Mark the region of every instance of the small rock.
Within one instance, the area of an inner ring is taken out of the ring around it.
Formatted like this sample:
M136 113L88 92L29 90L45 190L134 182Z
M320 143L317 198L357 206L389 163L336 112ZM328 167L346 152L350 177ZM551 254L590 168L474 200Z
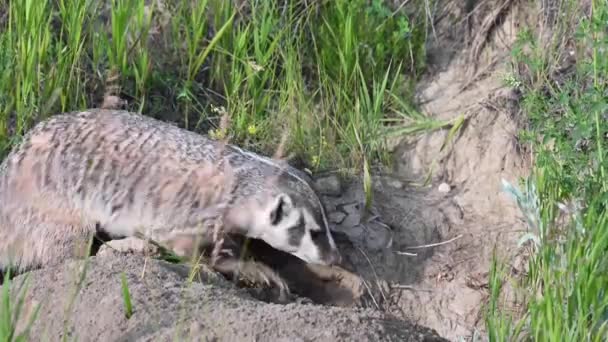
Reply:
M361 209L359 205L356 203L352 203L350 204L344 205L342 209L343 209L346 214L346 217L341 224L347 227L352 227L357 225L360 224L362 217Z
M343 222L346 216L346 214L341 212L333 212L328 215L329 217L330 222L337 224L339 224Z
M387 229L375 223L370 223L366 225L367 233L365 238L365 242L368 249L375 251L383 250L387 247L391 239L391 232Z
M438 191L442 193L448 193L451 189L450 185L444 182L445 183L441 183L438 188Z
M363 237L364 239L364 227L360 225L355 225L357 226L348 227L342 231L351 239L357 241L364 242Z
M397 180L392 180L387 183L392 187L396 189L402 189L404 185L403 184L401 181Z
M334 175L330 175L325 177L319 178L315 180L315 186L320 193L324 195L333 196L340 196L342 193L342 187L341 182L338 176Z

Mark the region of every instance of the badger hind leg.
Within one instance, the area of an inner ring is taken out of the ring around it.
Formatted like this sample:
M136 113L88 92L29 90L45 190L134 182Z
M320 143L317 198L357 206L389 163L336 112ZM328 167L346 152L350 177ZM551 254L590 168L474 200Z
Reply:
M0 262L4 268L9 267L17 273L21 273L40 268L57 265L71 259L81 259L90 255L93 247L93 240L95 233L94 225L61 221L44 220L40 222L30 221L23 225L17 234L10 235L0 243Z

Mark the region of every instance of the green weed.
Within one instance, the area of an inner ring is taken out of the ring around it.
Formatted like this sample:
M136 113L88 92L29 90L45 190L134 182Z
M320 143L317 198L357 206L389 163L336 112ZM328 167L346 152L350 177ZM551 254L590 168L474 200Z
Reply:
M7 274L5 274L4 282L2 286L2 293L0 297L0 341L27 341L31 327L37 317L40 306L37 304L34 310L31 314L27 323L21 332L17 331L19 323L23 320L22 313L25 297L28 287L28 277L26 276L21 286L20 293L15 304L11 298L10 290L12 286L12 282L10 273L10 269Z
M537 38L528 31L521 33L514 55L516 62L526 66L526 78L515 80L524 92L524 109L530 120L531 130L522 134L522 139L531 145L535 153L535 163L532 175L522 185L523 191L505 183L505 190L514 197L526 219L529 232L521 237L520 244L530 250L529 273L522 279L512 279L524 305L521 315L505 315L497 303L499 291L492 292L487 319L487 325L491 340L580 341L599 341L608 338L608 298L604 292L608 285L606 250L608 252L608 194L606 186L606 152L604 144L608 126L604 117L608 104L607 90L608 72L608 42L605 31L608 20L608 4L593 0L591 17L580 19L578 2L568 1L562 4L560 16L563 20L556 30L557 34L565 34L575 29L573 51L563 51L541 48ZM558 52L574 53L578 62L572 72L559 75L551 74L552 67L558 59ZM491 278L491 288L498 288L510 275L494 268ZM563 38L554 41L559 44Z
M125 311L125 315L127 319L131 317L132 315L132 307L131 298L127 282L126 276L124 272L122 272L121 275L121 285L124 304Z
M269 152L275 148L281 131L292 132L289 148L306 160L311 168L326 167L330 160L341 159L340 166L360 167L364 158L371 163L381 156L384 148L386 118L392 117L396 108L410 101L411 86L424 65L424 39L427 22L416 22L418 16L388 9L382 1L337 1L310 4L295 0L280 3L264 0L251 0L238 4L219 0L178 1L165 7L146 6L144 0L113 0L106 6L90 1L60 0L54 3L27 1L21 6L6 2L10 16L0 36L0 67L3 71L0 108L0 142L4 152L34 123L52 113L77 110L100 105L101 95L111 89L129 102L130 109L146 114L174 120L185 127L208 132L218 125L213 108L224 108L231 116L233 141L260 152ZM409 115L400 124L424 130L430 125L419 117Z
M35 118L37 111L47 105L53 89L44 86L44 74L52 70L53 62L51 55L57 51L52 44L51 22L52 16L47 3L29 0L18 5L13 2L9 3L8 14L9 12L8 27L5 31L4 48L12 53L5 61L3 72L7 75L3 89L7 95L2 98L7 102L3 105L4 130L0 133L5 139L9 138L8 124L10 111L14 109L18 114L15 119L14 130L17 135L23 134Z

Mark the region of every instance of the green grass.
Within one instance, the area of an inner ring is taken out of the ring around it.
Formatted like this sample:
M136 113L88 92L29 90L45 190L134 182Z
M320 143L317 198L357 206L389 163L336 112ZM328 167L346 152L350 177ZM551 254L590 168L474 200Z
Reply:
M283 132L290 132L289 149L302 158L311 169L333 166L358 168L383 156L387 128L397 125L417 126L409 132L413 134L441 124L411 113L412 88L425 64L426 15L422 15L424 0L412 1L404 10L392 12L382 1L350 0L307 2L291 0L280 5L273 1L253 0L242 2L211 0L168 2L167 8L145 7L143 0L113 0L104 5L94 1L59 0L52 2L26 1L18 6L12 1L2 0L0 7L6 15L0 35L0 88L0 153L5 154L15 141L38 121L52 114L100 105L104 92L115 93L127 100L129 109L159 118L176 121L184 128L216 135L219 117L226 110L230 115L233 141L258 152L268 153L274 150Z
M28 277L26 276L22 284L16 302L11 296L11 288L15 289L10 278L10 270L5 276L5 280L2 286L2 292L0 295L0 340L5 341L28 341L29 330L35 320L36 320L40 307L36 306L35 310L29 314L29 317L23 317L22 312L28 285ZM19 324L23 325L23 320L27 320L26 326L21 326L21 330L17 331Z
M131 317L132 315L132 305L130 293L125 273L123 271L121 274L121 286L123 294L124 307L125 311L125 315L127 319Z
M608 96L608 6L606 2L593 0L592 16L581 20L581 10L577 1L563 1L559 10L560 19L551 49L541 47L537 36L530 31L523 31L513 52L514 61L525 68L510 81L520 87L523 93L523 109L530 121L530 130L522 133L521 138L532 147L535 156L533 172L518 188L505 183L505 190L515 198L527 219L529 231L519 242L530 252L529 271L524 277L511 277L501 262L495 262L490 281L491 295L486 320L490 341L532 340L537 341L600 341L608 339L608 256L608 214L605 209L608 202L606 151ZM499 291L507 282L513 283L522 306L517 314L507 313ZM577 63L571 72L558 74L550 72L557 63L557 56L571 53L576 57ZM564 37L572 37L574 44L572 48L565 48Z

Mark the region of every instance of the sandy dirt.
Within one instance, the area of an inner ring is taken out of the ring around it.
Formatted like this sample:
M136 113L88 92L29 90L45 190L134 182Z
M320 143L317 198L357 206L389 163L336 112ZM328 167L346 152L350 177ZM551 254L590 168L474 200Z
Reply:
M13 279L15 292L26 278L29 284L23 318L28 318L35 305L40 305L39 316L33 327L31 340L60 341L65 335L69 340L88 341L162 341L177 340L200 341L356 341L446 341L430 330L386 315L376 310L332 307L308 304L273 304L260 301L222 277L208 271L200 271L200 281L187 282L188 269L183 266L145 258L136 254L128 255L109 252L89 259L80 291L74 296L85 261L73 261L21 275ZM126 319L121 284L121 272L126 276L133 310L130 318ZM73 306L68 307L73 297Z

